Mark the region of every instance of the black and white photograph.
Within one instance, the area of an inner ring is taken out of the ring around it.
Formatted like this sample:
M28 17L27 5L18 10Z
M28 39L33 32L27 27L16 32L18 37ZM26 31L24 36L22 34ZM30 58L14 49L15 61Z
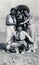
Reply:
M0 65L39 65L39 0L0 0Z

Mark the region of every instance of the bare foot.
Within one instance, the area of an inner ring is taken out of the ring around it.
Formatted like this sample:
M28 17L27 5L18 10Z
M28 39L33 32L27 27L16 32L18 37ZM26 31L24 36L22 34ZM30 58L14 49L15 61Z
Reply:
M32 51L30 50L26 51L29 53Z
M23 54L24 54L24 50L23 52L20 53Z

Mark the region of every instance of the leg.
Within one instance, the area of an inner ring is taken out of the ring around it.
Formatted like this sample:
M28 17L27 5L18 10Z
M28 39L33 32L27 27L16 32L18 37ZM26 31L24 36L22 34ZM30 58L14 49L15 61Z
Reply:
M25 40L21 40L23 41L19 41L20 46L19 44L19 50L21 54L24 54L27 46L27 44Z
M13 26L8 26L7 29L7 39L6 43L7 41L7 46L6 47L8 51L10 49L11 39L12 35L13 37L14 32L13 28L14 30Z
M11 45L12 49L13 47L14 49L18 55L19 52L19 48L18 50L19 44L18 42L13 42Z
M29 34L34 41L34 44L30 46L32 48L30 49L34 51L36 49L37 45L36 44L35 37L36 33L35 32L35 27L33 23L32 25L30 25L28 26Z

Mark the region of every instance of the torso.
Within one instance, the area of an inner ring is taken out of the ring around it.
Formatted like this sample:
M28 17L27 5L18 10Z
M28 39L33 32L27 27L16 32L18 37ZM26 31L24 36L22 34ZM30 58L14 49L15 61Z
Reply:
M8 16L7 14L6 23L11 24L16 24L16 18L14 17L12 18L10 14Z
M19 40L21 41L22 40L24 40L26 35L24 34L27 32L24 31L19 32L21 33L17 32L16 33L16 37L15 35L16 40L20 41Z

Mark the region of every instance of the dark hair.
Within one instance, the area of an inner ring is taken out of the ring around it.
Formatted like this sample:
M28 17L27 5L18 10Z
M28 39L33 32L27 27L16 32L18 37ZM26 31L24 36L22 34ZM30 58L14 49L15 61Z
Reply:
M26 10L29 14L30 10L29 7L25 5L19 5L15 7L17 11L18 10L21 11L24 10L22 11Z
M23 11L28 11L26 12L30 13L30 10L28 6L25 7L27 8Z
M10 12L12 12L13 9L16 13L16 9L15 8L11 8Z

